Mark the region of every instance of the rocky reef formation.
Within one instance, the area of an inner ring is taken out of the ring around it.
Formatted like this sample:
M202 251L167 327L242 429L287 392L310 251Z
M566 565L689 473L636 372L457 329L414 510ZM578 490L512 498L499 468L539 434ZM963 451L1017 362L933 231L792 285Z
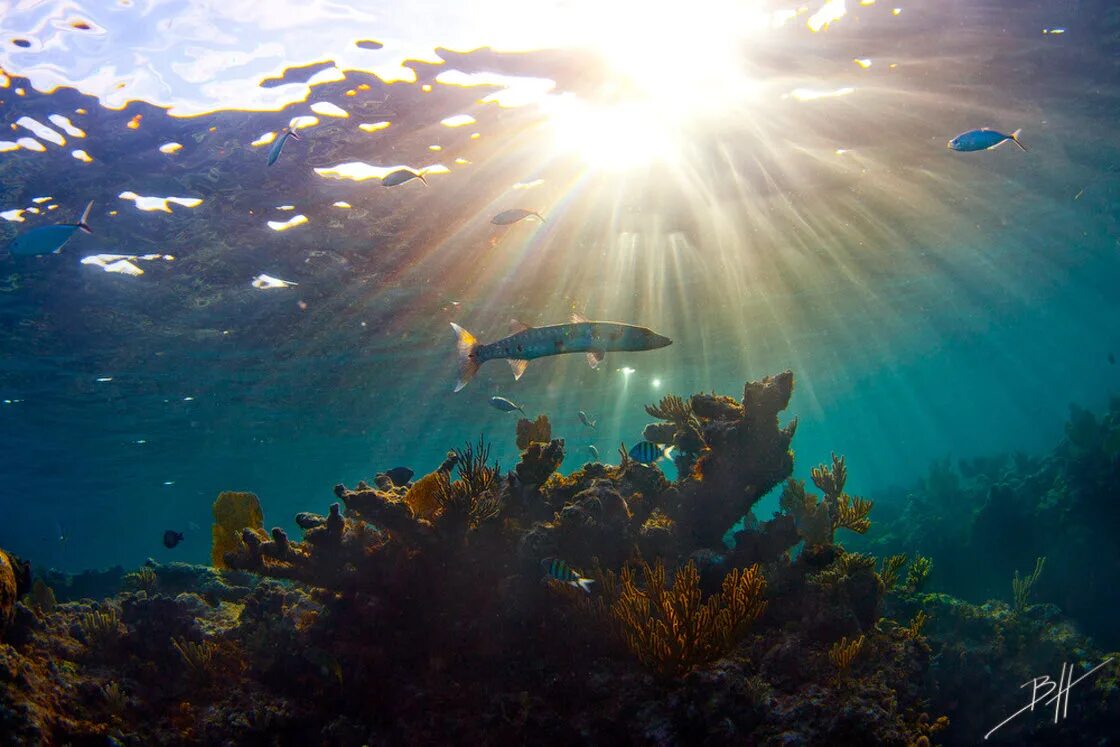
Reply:
M254 501L224 494L215 507L215 564L225 569L152 564L124 576L122 591L106 599L58 603L43 584L14 605L6 642L0 644L0 744L523 744L892 744L973 743L1015 709L1010 679L1053 669L1062 656L1086 670L1105 658L1050 610L1029 605L1029 588L1016 608L976 607L924 590L933 566L927 557L871 557L840 545L870 528L873 503L845 492L847 465L841 456L811 471L819 497L791 477L793 426L778 423L794 386L789 372L746 385L742 400L716 395L667 398L647 411L660 421L647 428L647 439L675 445L682 478L670 483L657 467L633 462L622 448L618 465L586 464L565 477L557 472L566 454L543 417L518 425L520 460L508 473L492 462L484 441L455 450L432 472L401 486L382 473L351 488L335 486L334 502L297 516L302 538L263 528ZM1015 740L1108 733L1107 713L1120 704L1116 672L1099 677L1078 718L1055 732L1047 719L1025 719L1000 734ZM780 513L765 522L749 515L757 500L784 481ZM571 576L593 578L593 592L584 592ZM733 549L721 540L742 519Z

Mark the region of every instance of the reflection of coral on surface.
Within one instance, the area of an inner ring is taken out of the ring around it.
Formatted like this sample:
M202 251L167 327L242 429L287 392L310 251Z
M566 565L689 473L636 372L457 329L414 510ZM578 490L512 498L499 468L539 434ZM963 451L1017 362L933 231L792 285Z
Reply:
M113 582L121 590L102 602L52 601L45 583L20 586L0 652L0 744L271 744L532 743L545 734L551 743L926 744L936 737L965 741L991 713L990 703L1016 691L1008 681L1045 670L1074 649L1085 663L1099 654L1042 605L975 607L921 590L932 564L919 556L904 574L907 555L878 560L836 544L836 529L866 531L872 503L845 494L846 465L840 457L812 472L821 499L790 478L792 426L781 428L776 418L792 391L791 373L746 385L743 401L715 395L667 398L647 411L661 420L648 433L678 445L693 466L672 483L657 467L622 458L618 466L594 463L560 476L565 449L541 420L519 429L521 456L511 473L502 473L484 440L453 451L434 470L409 485L397 485L384 474L350 488L339 485L327 514L299 513L300 540L277 528L266 534L260 504L252 494L223 493L215 504L214 553L224 570L153 562ZM731 550L721 540L763 494L785 481L780 513L764 523L747 516ZM555 557L596 580L591 595L543 576L540 562ZM1120 696L1113 686L1081 713L1076 729L1103 730ZM1046 723L1023 724L1023 740L1041 733ZM71 581L52 574L50 584L65 590Z

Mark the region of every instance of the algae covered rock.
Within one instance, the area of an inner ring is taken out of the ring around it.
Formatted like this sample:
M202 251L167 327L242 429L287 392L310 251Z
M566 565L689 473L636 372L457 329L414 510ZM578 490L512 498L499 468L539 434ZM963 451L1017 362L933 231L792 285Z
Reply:
M0 637L11 623L14 616L14 608L17 597L16 570L7 554L0 549Z
M212 529L212 543L211 564L218 568L226 568L225 554L238 550L241 545L241 538L243 529L263 530L263 512L258 497L250 492L225 491L221 493L213 504L213 513L215 522Z

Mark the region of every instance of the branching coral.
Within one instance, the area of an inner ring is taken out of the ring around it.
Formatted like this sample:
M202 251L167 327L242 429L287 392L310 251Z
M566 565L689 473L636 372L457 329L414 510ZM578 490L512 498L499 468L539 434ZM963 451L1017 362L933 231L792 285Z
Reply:
M92 611L84 614L78 619L78 625L85 643L93 650L113 643L120 637L120 618L119 613L115 608L109 607L104 609Z
M671 422L679 427L684 427L692 417L692 406L677 395L666 395L658 405L646 405L645 410L651 416L657 419Z
M213 642L209 641L196 642L180 638L174 638L171 643L178 653L187 670L193 677L204 680L210 678L214 671L215 659L217 648Z
M263 530L263 513L259 500L254 493L227 491L220 493L213 505L214 524L212 530L212 541L211 564L217 568L227 568L225 557L227 553L238 550L241 545L241 538L244 529Z
M136 571L125 575L122 580L124 587L128 589L145 592L150 596L154 594L158 586L158 579L154 571L150 568L146 567L142 567Z
M831 646L828 655L830 661L837 670L836 674L837 680L843 679L849 672L852 665L859 655L865 642L865 636L861 635L858 639L848 640L846 636Z
M930 617L923 611L919 610L911 620L908 626L902 629L904 637L910 639L916 639L920 637L923 629Z
M671 588L667 587L664 564L659 560L652 566L642 561L645 589L639 588L629 567L624 567L619 578L619 594L611 608L612 615L620 623L627 645L642 663L666 677L678 676L699 664L714 659L727 652L766 607L763 597L765 583L757 565L744 571L733 570L724 578L721 592L703 602L699 585L700 577L695 564L691 561L677 572Z
M1013 602L1012 609L1015 614L1020 614L1025 611L1028 606L1032 588L1039 578L1045 563L1046 557L1038 557L1033 573L1021 578L1016 570L1012 581L1013 593Z
M901 575L901 571L908 561L908 556L905 554L896 554L883 559L879 577L883 584L885 593L891 591L896 587Z
M932 559L920 555L915 557L909 568L907 576L906 587L908 591L915 592L921 591L925 584L932 570Z
M867 532L871 525L869 515L873 505L873 501L850 496L846 493L841 493L836 506L836 514L833 519L833 530L843 528L862 534Z
M843 492L847 477L845 458L834 453L831 455L832 461L832 466L820 465L811 469L811 477L814 484L825 494L826 498L835 503Z

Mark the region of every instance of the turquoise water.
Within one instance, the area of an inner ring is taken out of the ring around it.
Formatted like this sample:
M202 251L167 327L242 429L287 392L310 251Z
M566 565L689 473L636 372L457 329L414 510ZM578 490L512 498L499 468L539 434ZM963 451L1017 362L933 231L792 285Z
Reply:
M268 524L289 527L297 510L326 510L332 489L400 464L430 472L450 449L485 434L504 467L513 466L515 417L488 407L489 396L505 396L550 419L569 447L564 472L582 465L591 442L607 462L651 420L641 408L668 393L741 393L744 380L793 369L798 476L836 451L848 458L851 491L885 496L924 475L931 460L1019 450L1043 454L1060 439L1071 401L1100 411L1116 388L1120 349L1115 52L1120 21L1107 3L890 2L711 5L672 13L561 3L533 13L497 2L469 16L438 4L409 9L301 3L262 14L240 4L122 3L109 9L50 2L0 18L0 118L0 243L41 225L73 221L91 199L93 236L77 235L56 256L0 259L0 477L0 545L38 565L73 570L158 559L207 560L211 502L224 489L260 494ZM506 334L510 317L539 325L564 322L571 312L647 326L675 341L662 351L612 354L593 372L578 355L537 360L517 383L501 362L489 362L465 390L455 395L453 320L488 342ZM1009 145L979 153L951 153L944 144L957 133L980 126L1021 131L1027 154ZM268 140L297 117L303 141L288 141L276 166L266 167ZM492 226L492 215L513 207L540 210L548 221ZM425 169L427 179L386 189L378 179L399 165ZM187 534L174 551L160 544L169 527ZM261 274L296 285L262 289L251 285ZM600 422L593 433L579 423L581 408Z

